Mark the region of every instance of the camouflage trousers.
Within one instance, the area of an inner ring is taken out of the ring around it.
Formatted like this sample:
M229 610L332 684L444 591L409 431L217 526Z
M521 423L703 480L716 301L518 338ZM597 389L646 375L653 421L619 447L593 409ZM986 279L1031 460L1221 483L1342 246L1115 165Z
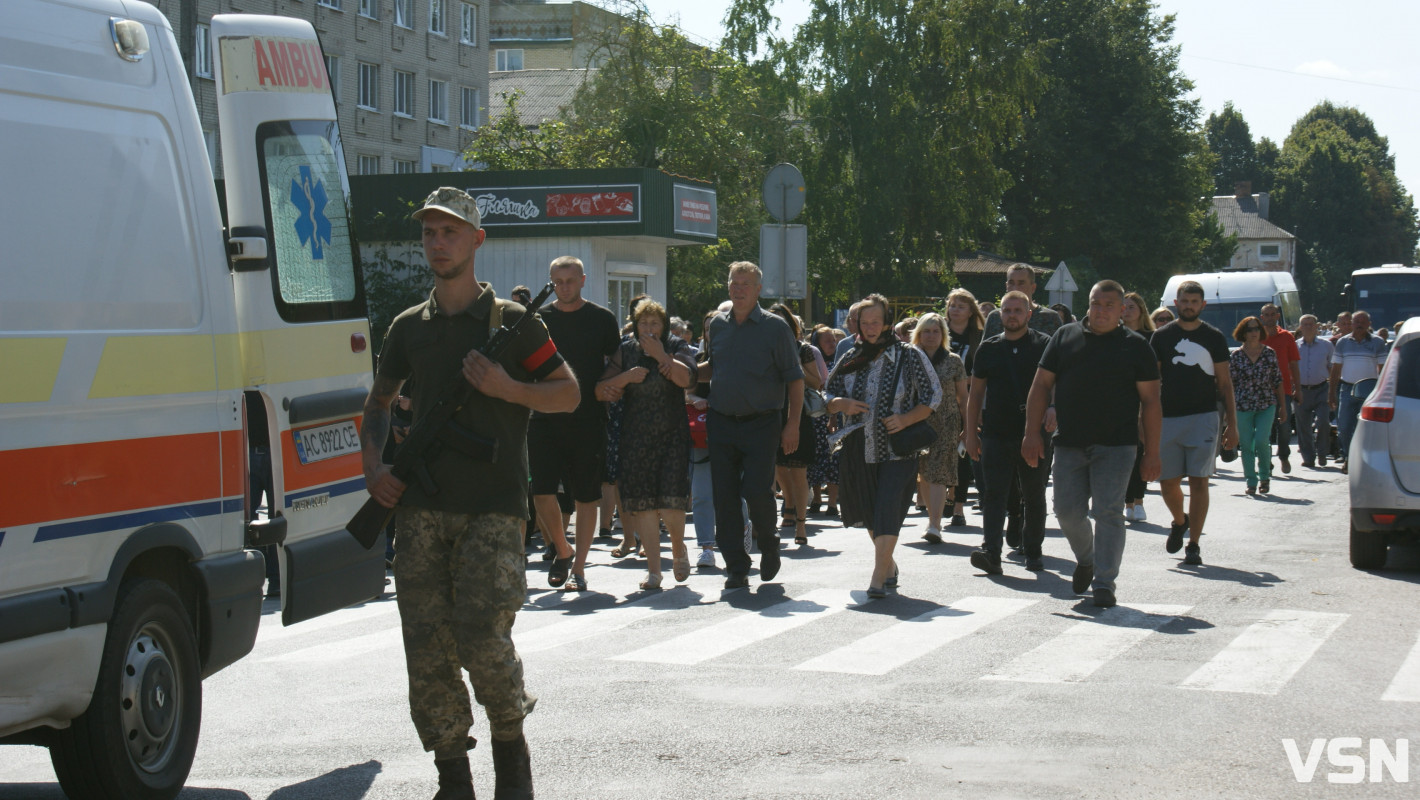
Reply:
M464 754L473 713L461 670L467 670L478 703L485 709L494 739L509 740L521 734L523 718L531 712L537 699L524 690L523 667L510 636L516 613L525 600L526 586L521 520L505 514L468 515L413 508L400 508L395 573L409 683L411 716L424 748L442 759Z

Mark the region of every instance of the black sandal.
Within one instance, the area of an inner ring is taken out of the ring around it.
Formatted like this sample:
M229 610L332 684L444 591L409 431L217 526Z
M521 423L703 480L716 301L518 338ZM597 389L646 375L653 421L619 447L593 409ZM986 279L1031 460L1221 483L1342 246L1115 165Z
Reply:
M567 580L574 558L572 555L565 558L555 558L549 569L548 584L554 588L561 587Z

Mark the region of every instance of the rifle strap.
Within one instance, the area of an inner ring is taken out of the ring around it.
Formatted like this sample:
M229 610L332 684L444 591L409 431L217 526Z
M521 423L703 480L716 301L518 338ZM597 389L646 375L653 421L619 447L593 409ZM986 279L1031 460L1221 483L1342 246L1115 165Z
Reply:
M502 325L504 306L505 301L495 298L490 315L489 332L489 339L493 337Z

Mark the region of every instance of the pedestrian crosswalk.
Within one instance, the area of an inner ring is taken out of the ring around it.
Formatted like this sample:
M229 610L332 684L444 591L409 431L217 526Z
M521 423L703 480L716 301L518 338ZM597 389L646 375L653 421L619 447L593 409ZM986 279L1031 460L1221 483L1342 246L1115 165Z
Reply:
M576 643L595 642L593 658L626 663L690 668L736 657L749 662L783 641L789 652L773 660L793 671L881 677L924 659L952 658L952 648L989 640L984 666L964 679L1035 684L1081 684L1096 679L1097 672L1147 644L1158 659L1187 667L1162 679L1176 689L1270 696L1281 695L1324 646L1346 646L1334 641L1350 615L1297 609L1226 609L1210 613L1189 605L1141 603L1100 610L1072 604L1067 612L1056 599L1033 596L966 596L939 603L913 599L908 614L875 613L842 615L850 610L882 612L894 601L869 601L863 592L832 588L783 589L783 595L715 591L700 593L682 585L664 593L634 595L619 602L609 595L550 594L525 608L513 633L520 653L531 660ZM348 659L400 644L398 617L391 601L339 612L301 626L261 629L256 658L277 665ZM1375 696L1383 702L1420 703L1420 640L1396 658L1397 671L1387 686L1376 686ZM1185 616L1206 619L1209 637L1155 636ZM294 633L304 630L320 642L292 648ZM339 636L345 623L357 623L358 635ZM1143 671L1145 680L1159 682L1158 672Z

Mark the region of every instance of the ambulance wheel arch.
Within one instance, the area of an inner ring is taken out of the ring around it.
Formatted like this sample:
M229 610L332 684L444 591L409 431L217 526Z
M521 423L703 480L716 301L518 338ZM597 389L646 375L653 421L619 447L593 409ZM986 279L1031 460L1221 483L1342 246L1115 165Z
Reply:
M117 592L117 603L103 649L98 682L89 708L67 728L54 734L49 750L55 773L64 792L71 797L152 798L167 800L180 792L190 770L199 737L201 714L201 673L191 616L187 605L167 582L152 578L126 579Z

